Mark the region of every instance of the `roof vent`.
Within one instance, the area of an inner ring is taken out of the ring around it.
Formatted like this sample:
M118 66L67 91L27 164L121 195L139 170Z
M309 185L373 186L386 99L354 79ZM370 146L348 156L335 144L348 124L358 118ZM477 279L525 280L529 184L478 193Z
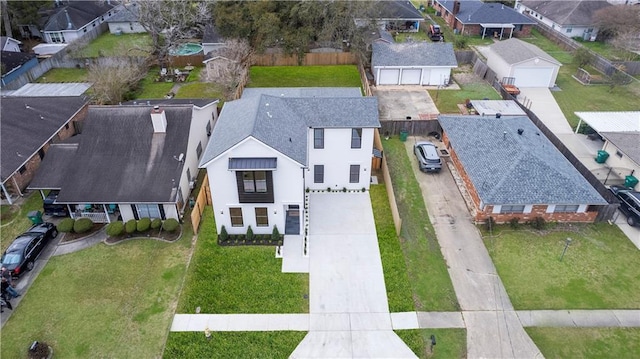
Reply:
M496 113L496 117L497 119L501 118L501 113Z
M520 128L518 128L517 131L518 135L522 135L524 131L524 129Z

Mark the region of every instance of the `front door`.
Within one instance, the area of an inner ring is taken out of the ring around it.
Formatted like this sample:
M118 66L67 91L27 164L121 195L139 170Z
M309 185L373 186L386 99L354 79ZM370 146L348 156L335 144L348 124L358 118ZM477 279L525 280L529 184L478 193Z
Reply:
M285 229L285 234L290 235L300 235L300 212L299 205L288 205L286 210Z

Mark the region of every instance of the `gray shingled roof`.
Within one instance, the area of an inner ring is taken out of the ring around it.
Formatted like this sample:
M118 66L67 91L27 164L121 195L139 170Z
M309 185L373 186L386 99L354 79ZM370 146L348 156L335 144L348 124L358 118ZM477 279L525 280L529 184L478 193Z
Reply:
M492 205L511 204L523 205L532 204L587 204L598 205L607 203L598 193L527 117L504 117L500 118L476 116L439 116L438 119L451 143L452 147L473 184L484 204ZM518 129L524 129L522 136L517 133Z
M241 99L225 103L214 129L211 138L200 163L201 167L248 137L253 137L301 164L307 164L307 131L308 127L337 128L359 127L364 128L379 127L377 97L362 97L358 88L250 88L245 90Z
M609 141L622 152L633 161L640 166L640 132L634 131L628 131L626 132L600 132L599 134Z
M118 5L118 1L110 1L110 4L105 1L80 1L76 0L63 3L63 5L57 8L56 12L49 18L44 27L44 31L78 30L92 21L104 14ZM69 23L71 26L69 29Z
M220 100L214 99L179 99L173 98L171 99L140 99L132 101L123 102L121 105L125 106L153 106L157 105L162 106L187 105L193 105L196 107L202 108L207 106L213 103L216 103Z
M139 22L139 8L135 2L132 2L131 4L123 6L119 11L106 20L107 23L116 22Z
M563 65L558 61L535 45L523 41L515 38L505 40L496 42L488 47L497 54L509 64L511 65L530 60L536 58L540 58L559 66Z
M71 119L80 110L88 103L88 99L81 96L68 97L3 97L1 101L0 127L1 125L0 138L1 159L0 164L0 174L3 182L23 165L27 161L45 144L57 134Z
M525 6L561 25L583 25L587 26L596 25L594 15L599 10L608 7L613 6L605 0L600 0L574 1L570 0L556 1L536 1L524 0L520 2Z
M424 19L423 15L410 1L406 0L393 0L391 1L382 1L378 2L378 10L379 12L376 18L381 19L414 20L422 20Z
M0 61L4 67L4 70L2 75L3 77L10 72L19 67L36 58L36 54L32 53L19 52L7 51L0 51Z
M521 14L511 7L503 5L499 3L485 3L479 0L460 0L460 8L456 16L462 24L481 24L485 23L490 24L535 24L536 22L526 16ZM452 12L454 1L439 0L438 2L450 12Z
M457 67L457 62L452 43L436 42L396 43L374 42L372 45L373 50L372 57L372 67L383 66L429 66L452 67Z
M164 107L167 120L167 131L163 134L154 134L150 115L152 106L90 106L81 136L79 146L72 165L67 170L67 180L63 185L57 200L63 203L174 203L176 199L173 186L179 182L184 163L177 161L174 157L186 152L192 115L192 105Z
M27 188L31 189L61 189L67 181L68 168L74 164L74 159L76 155L81 135L77 135L72 137L63 143L52 144L47 151L45 158L41 163L34 177Z

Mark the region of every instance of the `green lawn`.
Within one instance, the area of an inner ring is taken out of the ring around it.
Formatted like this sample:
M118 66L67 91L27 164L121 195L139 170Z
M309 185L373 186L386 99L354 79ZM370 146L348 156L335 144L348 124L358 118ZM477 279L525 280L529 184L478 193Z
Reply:
M202 313L308 313L309 307L308 298L308 274L288 273L281 273L281 259L275 258L274 246L218 246L212 208L208 207L204 212L196 249L187 276L184 289L181 294L177 313L194 313L196 307L200 307Z
M596 359L636 359L640 351L640 328L526 328L527 332L546 358L573 358Z
M185 273L192 236L187 228L182 239L174 243L168 243L144 239L127 241L112 247L100 244L78 252L51 258L43 270L23 297L22 301L2 330L1 358L24 358L30 344L35 340L45 342L52 346L57 358L156 358L161 356L169 326L172 320L179 290Z
M163 357L169 359L179 358L184 359L218 358L222 359L251 358L259 359L266 358L287 358L295 349L307 333L291 331L289 332L212 332L211 340L206 340L204 334L200 332L170 332Z
M396 330L395 332L412 350L420 359L436 359L441 358L445 359L466 358L466 329L418 329L416 330ZM431 349L431 335L435 335L436 345Z
M136 98L141 99L163 99L171 90L174 84L173 82L156 82L156 79L159 77L160 69L156 67L151 67L148 72L146 77L141 81L138 86L138 90L136 93Z
M12 243L13 239L28 229L33 224L26 215L31 211L36 210L43 211L43 202L39 191L34 191L26 197L25 201L21 206L15 205L11 206L7 205L2 205L2 209L3 217L0 229L0 254ZM6 215L6 218L3 213L10 213Z
M87 78L88 74L86 69L66 68L54 68L45 73L45 74L37 79L36 83L58 83L81 82L87 82Z
M370 186L370 194L381 256L390 312L402 312L415 311L411 293L411 287L403 254L399 239L396 233L385 185L379 184Z
M484 234L484 241L515 308L520 310L549 309L640 309L640 253L617 227L605 223L587 225L573 224L571 231L552 230L545 233L534 232L527 229L512 230L507 226L499 226L493 231L494 237ZM573 240L562 261L559 260L568 237Z
M250 70L250 80L247 87L362 87L358 70L355 65L338 65L336 66L271 66L267 67L261 66L252 66Z
M126 56L148 56L152 48L151 43L151 39L149 35L145 33L139 34L128 34L116 35L106 32L94 40L79 52L79 56L84 57Z
M207 98L218 99L223 100L224 97L222 89L216 84L210 83L193 82L191 83L187 83L181 86L177 93L175 97L178 98Z
M422 311L456 311L460 310L440 247L429 219L420 188L415 177L403 142L393 137L393 139L383 141L384 150L389 167L400 215L403 221L400 239L410 282L412 286L415 310Z
M609 44L601 41L586 41L578 40L578 42L587 48L612 61L640 61L640 55L627 51L617 49Z
M487 98L493 100L497 100L501 99L499 93L491 86L488 83L484 82L462 85L460 90L445 89L437 90L428 90L429 94L434 101L435 105L441 113L450 113L459 114L459 110L456 104L464 104L466 99L470 99L475 100Z

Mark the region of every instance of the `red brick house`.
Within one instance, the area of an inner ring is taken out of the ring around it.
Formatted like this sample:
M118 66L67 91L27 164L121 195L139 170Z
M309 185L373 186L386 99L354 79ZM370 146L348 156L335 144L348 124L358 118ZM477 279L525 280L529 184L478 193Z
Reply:
M513 218L518 218L522 223L541 216L547 221L570 222L594 222L601 206L606 206L607 202L526 116L505 116L499 117L440 115L438 120L443 129L443 142L450 153L453 164L459 173L473 202L472 214L477 222L485 222L490 216L498 223L508 222Z
M22 196L24 190L29 184L42 160L45 156L51 143L55 143L66 139L76 134L79 128L79 122L83 120L86 115L89 99L84 96L70 96L68 97L3 97L1 109L2 126L0 146L1 152L0 176L2 181L0 195L2 200L12 204L16 196Z
M441 15L446 22L455 32L466 35L482 36L483 37L490 36L501 39L529 35L535 21L521 14L514 9L499 3L486 3L479 0L434 0L434 7Z

